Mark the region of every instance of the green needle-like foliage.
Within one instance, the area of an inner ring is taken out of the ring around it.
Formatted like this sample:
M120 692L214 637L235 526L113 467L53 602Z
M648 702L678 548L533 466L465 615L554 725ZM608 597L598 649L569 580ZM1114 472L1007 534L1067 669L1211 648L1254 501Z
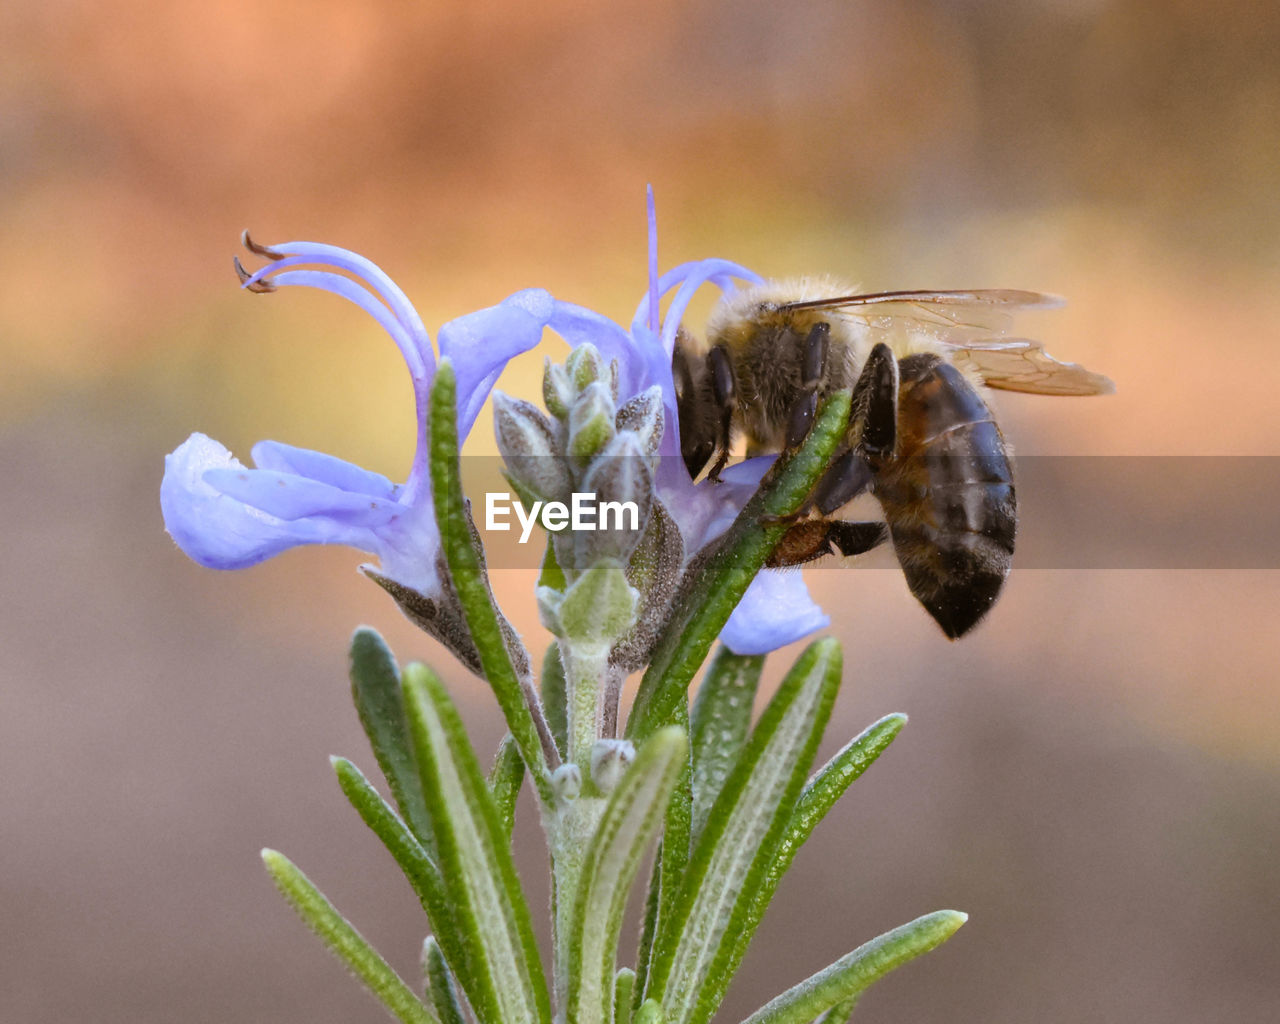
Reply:
M387 963L339 913L300 870L279 852L267 849L262 852L263 860L277 887L306 923L402 1024L440 1024L438 1018L412 991Z

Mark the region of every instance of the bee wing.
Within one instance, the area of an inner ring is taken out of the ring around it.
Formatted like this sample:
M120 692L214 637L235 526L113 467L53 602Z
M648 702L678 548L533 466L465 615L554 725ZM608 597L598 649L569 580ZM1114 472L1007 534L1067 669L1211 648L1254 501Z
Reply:
M961 345L1008 333L1014 313L1027 310L1056 308L1064 303L1059 297L1036 292L1008 289L949 291L894 291L831 297L788 304L780 308L788 310L830 310L845 317L862 321L874 329L887 330L906 328L923 331L941 340Z
M1110 379L1074 363L1061 362L1048 354L1040 343L1027 339L992 339L949 346L953 362L962 369L973 369L990 388L1046 395L1077 396L1108 394L1115 392L1115 385Z

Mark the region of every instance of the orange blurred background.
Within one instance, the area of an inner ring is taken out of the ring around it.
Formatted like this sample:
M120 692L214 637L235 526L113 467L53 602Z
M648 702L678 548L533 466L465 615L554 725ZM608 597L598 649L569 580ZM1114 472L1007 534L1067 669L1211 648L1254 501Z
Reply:
M0 465L6 467L0 749L0 1017L7 1021L351 1021L381 1013L276 899L256 856L264 843L290 854L408 977L425 927L411 894L327 777L330 752L371 764L345 691L344 646L354 624L374 623L400 653L444 668L484 751L502 732L494 703L363 578L349 550L298 550L248 572L218 575L190 564L164 535L157 498L163 455L198 428L245 455L259 437L319 448L403 479L413 443L409 386L393 345L359 312L319 294L244 295L230 272L238 234L335 242L370 256L404 287L430 327L532 285L626 321L644 286L643 186L656 186L663 264L715 254L775 276L831 271L873 288L1012 286L1064 293L1071 304L1025 325L1056 353L1112 375L1120 392L1107 400L998 399L1004 431L1022 455L1199 456L1217 471L1233 456L1276 456L1280 371L1280 8L1259 4L951 0L592 4L247 2L91 4L68 1L0 8L0 357ZM972 920L948 947L884 982L859 1005L859 1021L1269 1020L1279 1013L1280 684L1276 672L1277 550L1258 550L1256 570L1214 568L1220 535L1245 519L1270 536L1277 493L1246 487L1209 490L1194 469L1170 491L1110 483L1095 494L1022 493L1026 536L1069 533L1072 505L1150 529L1152 568L1016 570L996 611L973 637L948 645L890 569L811 574L846 650L846 683L824 751L887 711L910 712L912 725L818 832L773 907L720 1019L730 1022L876 933L941 905L968 910ZM499 598L537 651L543 646L527 571L497 573ZM532 806L523 806L517 833L534 908L546 904L546 868ZM502 383L511 393L535 394L540 358L524 359ZM484 415L468 451L493 451Z

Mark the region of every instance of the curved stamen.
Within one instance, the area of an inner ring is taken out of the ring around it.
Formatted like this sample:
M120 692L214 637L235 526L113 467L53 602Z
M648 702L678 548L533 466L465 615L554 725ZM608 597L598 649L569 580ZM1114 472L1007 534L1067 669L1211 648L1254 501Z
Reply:
M698 284L694 289L709 280L725 291L732 291L731 280L736 279L755 284L764 283L762 277L744 266L726 260L711 259L705 260L688 261L669 270L660 276L657 286L658 296L664 296L679 284L686 281L698 273ZM646 328L649 297L647 294L639 304L633 317L631 326L633 335ZM671 335L674 339L674 329Z
M242 245L251 252L259 256L273 261L283 259L286 254L278 251L272 247L258 243L251 238L249 230L244 228L241 237Z
M397 344L409 368L417 388L429 386L431 370L423 361L419 350L401 323L367 290L351 279L332 272L313 270L288 270L271 279L270 283L276 287L300 286L311 287L341 296L359 307L375 319ZM251 276L246 288L256 284Z
M243 287L252 292L262 294L270 293L276 290L275 284L268 280L261 279L255 280L253 275L245 269L238 256L233 256L234 269Z
M363 256L335 246L309 242L289 242L269 247L253 243L251 251L266 250L265 255L274 262L258 270L253 276L258 279L277 273L286 267L307 264L331 267L351 273L372 290L388 307L421 349L424 360L434 366L434 355L429 336L419 315L404 293L381 268Z
M688 306L698 288L708 281L714 281L718 278L732 277L760 284L763 279L745 267L727 260L710 259L682 265L670 274L684 270L685 276L668 310L662 326L661 342L666 353L670 355L674 351L675 336Z

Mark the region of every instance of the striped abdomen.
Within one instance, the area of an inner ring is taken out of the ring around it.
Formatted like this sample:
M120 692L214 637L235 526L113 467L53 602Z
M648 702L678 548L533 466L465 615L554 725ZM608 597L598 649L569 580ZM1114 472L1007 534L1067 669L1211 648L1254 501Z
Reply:
M1010 568L1016 525L1016 506L1011 469L1003 437L979 391L955 368L934 354L920 354L900 360L896 455L877 466L874 489L889 525L896 552L910 589L950 638L957 638L973 627L994 603Z

